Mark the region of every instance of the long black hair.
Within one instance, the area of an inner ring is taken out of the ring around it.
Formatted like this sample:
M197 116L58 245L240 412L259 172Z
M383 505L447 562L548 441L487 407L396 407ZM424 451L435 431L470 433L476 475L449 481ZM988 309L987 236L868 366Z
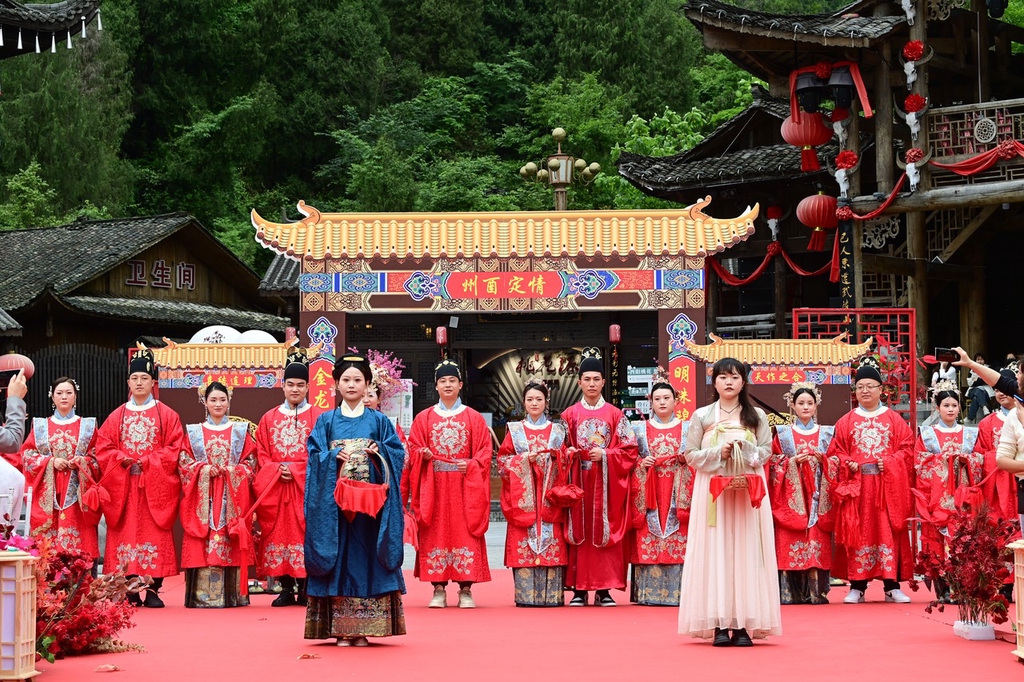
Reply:
M741 407L740 420L742 425L756 432L760 424L760 418L748 393L747 386L747 377L750 369L746 364L734 358L722 358L714 364L712 372L712 398L717 401L720 397L715 386L715 380L719 375L736 373L742 377L743 384L738 396L738 400Z

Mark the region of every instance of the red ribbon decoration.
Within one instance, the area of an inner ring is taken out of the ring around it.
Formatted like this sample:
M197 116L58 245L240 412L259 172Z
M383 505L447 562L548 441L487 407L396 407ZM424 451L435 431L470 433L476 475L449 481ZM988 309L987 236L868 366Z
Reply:
M725 284L736 287L748 284L759 278L765 271L769 263L775 256L780 255L793 272L801 276L820 276L831 270L835 271L835 277L829 280L833 282L838 282L838 270L835 264L838 263L838 234L832 257L822 268L813 271L805 270L795 263L779 242L770 243L764 260L752 274L746 278L741 278L731 274L713 257L706 258L708 264Z
M857 62L846 60L832 64L833 69L837 67L848 66L853 80L862 109L866 118L871 118L873 114L865 85ZM790 93L791 115L796 123L800 120L800 108L797 101L795 89L796 81L799 74L808 72L817 73L818 65L814 65L794 70L790 75Z
M766 493L763 479L757 474L745 474L736 478L742 477L746 479L746 483L745 488L748 494L752 508L759 508ZM733 476L714 475L710 477L709 486L709 490L714 502L726 490L730 488L732 482Z
M1000 160L1007 160L1019 156L1024 156L1024 144L1012 139L1008 139L1001 142L994 148L970 158L956 163L946 164L930 160L931 165L947 170L962 176L970 176L985 171Z

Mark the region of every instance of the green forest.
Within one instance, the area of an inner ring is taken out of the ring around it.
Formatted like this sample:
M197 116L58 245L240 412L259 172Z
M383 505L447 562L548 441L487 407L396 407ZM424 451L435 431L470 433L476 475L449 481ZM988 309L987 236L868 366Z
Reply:
M549 132L558 125L569 131L564 151L603 167L593 181L570 192L569 208L640 208L660 205L616 176L614 163L622 150L662 156L687 150L749 102L751 78L720 55L704 51L698 30L683 16L681 0L337 0L327 3L292 0L103 0L103 28L54 53L28 54L0 62L0 228L9 229L58 224L82 216L97 218L188 211L260 272L270 257L254 243L247 215L253 207L269 219L295 218L299 198L323 211L428 211L543 210L553 206L549 188L519 176L520 167L556 151ZM846 0L749 0L735 4L762 11L808 14L846 6Z

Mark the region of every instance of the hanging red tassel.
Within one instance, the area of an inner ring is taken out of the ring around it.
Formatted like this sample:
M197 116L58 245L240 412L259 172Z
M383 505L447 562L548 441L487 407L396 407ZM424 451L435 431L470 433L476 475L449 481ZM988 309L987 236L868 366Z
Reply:
M810 146L806 146L801 149L801 170L805 172L821 171L821 168L815 148Z
M814 228L808 247L808 251L823 251L824 249L826 238L824 229L819 228Z

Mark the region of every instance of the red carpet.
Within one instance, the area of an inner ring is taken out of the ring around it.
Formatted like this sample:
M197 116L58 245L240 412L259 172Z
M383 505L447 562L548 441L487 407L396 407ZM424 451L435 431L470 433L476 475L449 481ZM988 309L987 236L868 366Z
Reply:
M883 682L890 680L970 680L1010 678L1024 672L1007 641L967 642L951 634L956 607L930 615L923 612L927 592L912 594L915 604L883 604L880 583L871 584L866 605L783 606L783 636L756 643L752 649L713 649L710 644L676 635L677 609L631 606L624 592L612 593L620 603L616 608L525 609L512 606L511 574L506 570L494 570L494 581L474 587L477 610L427 610L431 586L411 580L405 606L409 635L373 641L369 648L343 648L302 639L304 608L270 608L271 595L252 595L252 607L215 611L187 610L183 607L183 578L169 579L163 596L169 607L162 610L139 609L136 628L123 633L126 641L145 645L147 652L91 655L38 664L44 682L102 679L96 668L109 663L119 667L114 681L176 682L196 680L261 681L320 679L515 681L554 677L566 680L704 679L765 681L822 678L832 681ZM833 601L840 602L847 588L832 591ZM455 602L455 589L449 585L449 604ZM1010 639L1008 622L1001 636ZM299 659L305 653L319 658Z

